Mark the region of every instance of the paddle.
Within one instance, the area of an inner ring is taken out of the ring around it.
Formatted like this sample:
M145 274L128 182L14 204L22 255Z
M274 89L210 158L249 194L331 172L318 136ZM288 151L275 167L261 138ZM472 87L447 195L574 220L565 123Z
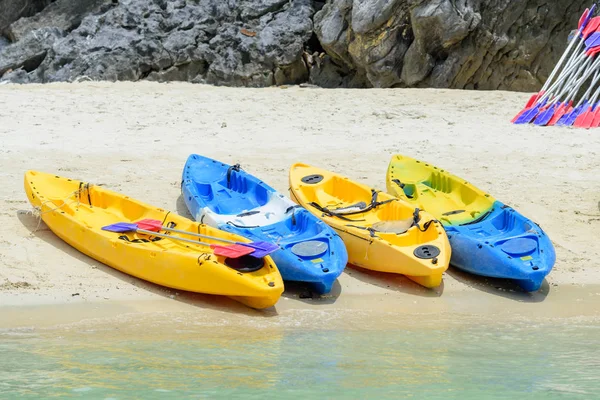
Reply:
M572 111L572 101L568 101L570 102L565 102L558 106L556 111L554 115L547 124L547 126L553 126L567 113Z
M535 106L539 103L545 105L547 94L552 91L547 90L554 77L557 73L565 60L570 59L562 73L567 73L571 71L570 65L573 60L573 55L568 56L573 46L580 38L583 39L573 54L577 54L581 46L589 36L595 32L600 25L600 17L592 18L596 5L594 4L590 9L586 9L581 16L578 23L578 30L571 40L563 54L543 86L539 93L533 94L525 106L510 122L520 124L528 123L539 114L540 108ZM542 125L548 122L551 118L550 112L546 112L538 124ZM593 41L590 41L588 47L591 47ZM561 81L559 79L553 87Z
M263 241L259 241L247 243L241 242L237 242L216 237L170 228L162 226L161 220L149 219L144 219L136 222L139 228L157 232L161 230L169 231L202 238L212 239L218 241L249 247L255 250L250 256L261 258L274 252L279 249L279 246L273 243Z
M591 127L599 127L600 125L600 107L596 106L595 116Z
M543 126L545 126L550 120L554 115L556 110L561 104L562 103L558 102L549 106L548 108L540 112L536 118L534 122L534 125Z
M199 245L209 246L213 251L215 255L231 258L238 258L249 254L255 251L249 247L235 245L223 246L201 242L164 234L160 234L155 232L142 229L139 229L137 225L133 223L121 222L102 227L102 230L119 233L131 232L135 232L181 241Z

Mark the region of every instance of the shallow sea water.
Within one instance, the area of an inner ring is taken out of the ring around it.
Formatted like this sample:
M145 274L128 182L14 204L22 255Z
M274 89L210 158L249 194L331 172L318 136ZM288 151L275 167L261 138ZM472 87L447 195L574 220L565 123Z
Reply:
M587 399L600 397L600 324L588 321L531 324L526 321L506 323L478 324L431 320L428 324L412 323L410 316L402 323L379 329L357 322L345 328L327 329L308 329L286 325L281 326L251 327L172 323L153 329L151 324L131 329L119 324L108 327L75 327L47 330L5 330L0 333L0 398L37 398L150 399L243 398L247 399L320 398L352 399L357 398L399 399L408 398L444 399Z

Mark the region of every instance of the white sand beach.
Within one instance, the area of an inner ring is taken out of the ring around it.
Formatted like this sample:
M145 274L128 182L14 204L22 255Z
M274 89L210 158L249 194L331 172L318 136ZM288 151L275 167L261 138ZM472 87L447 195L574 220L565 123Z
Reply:
M327 90L307 87L231 88L175 83L107 83L90 82L76 84L0 85L0 328L45 327L89 320L118 321L119 316L187 313L195 318L238 324L259 320L269 324L309 325L323 321L345 323L334 316L348 313L368 320L374 313L409 314L465 314L491 318L600 316L600 131L555 127L515 126L509 122L531 95L522 93L421 89ZM319 299L301 299L302 290L290 285L274 310L259 312L225 298L172 291L128 276L83 255L60 239L35 217L22 187L25 170L34 169L102 185L151 204L189 216L179 194L182 166L192 152L240 165L287 195L289 166L300 161L333 170L384 191L386 170L391 154L402 153L434 164L464 178L539 223L554 242L558 261L540 292L525 294L505 282L475 277L450 267L441 287L430 291L400 276L375 273L348 266L331 293Z

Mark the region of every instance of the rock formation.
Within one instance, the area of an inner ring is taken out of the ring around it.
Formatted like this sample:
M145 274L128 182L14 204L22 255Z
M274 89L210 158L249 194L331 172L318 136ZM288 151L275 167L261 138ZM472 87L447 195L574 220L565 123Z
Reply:
M592 4L580 0L410 0L165 0L0 0L0 30L6 39L0 41L0 79L16 82L74 81L86 77L93 80L177 80L235 86L265 86L308 82L325 87L441 87L475 89L499 89L533 91L539 89L565 48L568 34L575 27L583 10Z

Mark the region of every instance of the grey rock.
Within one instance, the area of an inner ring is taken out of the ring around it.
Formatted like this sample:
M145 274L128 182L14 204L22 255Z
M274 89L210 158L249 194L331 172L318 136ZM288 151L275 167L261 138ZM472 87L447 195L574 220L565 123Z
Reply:
M64 33L56 28L43 28L29 33L20 41L4 48L0 53L0 76L11 70L15 70L22 68L28 72L35 70L42 62L46 56L48 51L57 40L63 37Z
M558 0L551 2L539 0L358 0L330 0L314 17L314 30L324 49L334 62L352 73L363 74L374 87L416 86L421 87L443 87L473 89L496 89L530 91L538 90L564 51L567 38L588 3L582 0Z
M323 55L316 57L314 62L309 65L310 73L309 82L314 85L325 88L359 88L372 87L365 75L355 71L350 71L343 66L337 65L329 55Z
M32 76L23 69L19 67L19 69L13 71L7 72L4 76L0 77L0 83L7 82L21 84L32 83Z
M351 67L354 63L348 51L352 32L347 21L351 18L349 14L351 12L352 4L351 0L335 0L325 4L321 10L314 15L314 29L319 41L325 52L340 64Z
M274 80L276 85L294 84L299 84L308 81L308 69L302 57L295 62L289 65L283 65L279 66L275 69L274 76Z
M362 1L354 1L353 3L351 17L351 26L353 31L358 34L364 34L379 28L389 20L395 14L399 12L403 2L401 2L394 0L364 0Z
M54 44L32 79L42 82L73 81L79 76L86 76L94 80L136 80L145 79L163 81L176 80L238 86L267 86L275 84L300 82L308 80L308 70L302 59L303 46L312 35L312 4L310 0L199 0L195 1L175 0L122 0L114 7L86 16L78 27L67 34L64 39Z
M370 0L82 0L0 0L0 20L0 28L17 42L11 46L0 40L0 71L6 80L22 82L75 81L82 78L96 80L126 80L187 81L233 86L264 86L305 83L327 87L444 87L470 89L538 90L566 47L565 41L588 3L583 0ZM44 40L29 35L51 27L57 29Z
M2 36L0 36L0 52L6 47L10 44L10 41L6 38Z
M6 30L6 35L14 42L19 40L31 31L46 27L56 27L65 31L70 31L78 26L84 17L92 13L100 12L113 4L113 0L80 0L76 1L70 0L57 0L49 5L40 12L30 17L21 18L9 26Z
M44 9L47 5L51 3L51 0L0 0L0 34L4 34L6 28L15 21L22 17L28 17Z
M160 71L152 71L146 79L152 81L164 82L175 81L192 81L200 75L203 75L206 71L207 66L205 62L197 61L185 63L177 66L170 67L169 69Z
M408 50L405 55L404 63L402 69L401 79L406 85L411 86L420 82L427 77L435 66L435 59L419 45L414 42L413 43Z

